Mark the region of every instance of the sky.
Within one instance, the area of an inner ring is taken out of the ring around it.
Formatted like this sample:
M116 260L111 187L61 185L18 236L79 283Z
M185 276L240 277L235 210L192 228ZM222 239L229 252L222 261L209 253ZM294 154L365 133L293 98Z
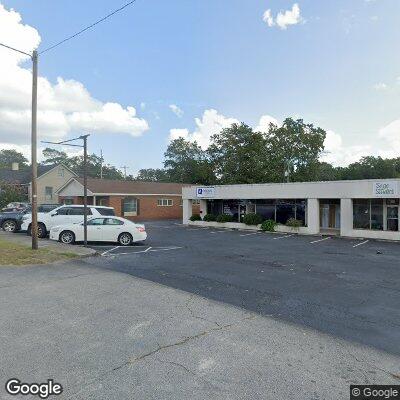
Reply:
M327 130L326 151L322 159L337 165L347 165L366 155L400 157L400 20L400 1L396 0L245 0L137 0L134 4L87 32L39 56L38 128L40 140L62 140L89 133L89 152L99 154L102 149L106 161L118 167L129 166L128 173L135 174L140 168L162 168L163 156L170 140L179 137L197 141L205 149L210 137L235 122L243 122L263 132L271 121L279 125L287 117L301 118ZM30 53L34 48L43 50L88 25L124 4L124 0L86 0L82 2L63 0L0 0L0 42ZM29 155L30 131L31 63L26 56L0 48L0 149L15 148Z

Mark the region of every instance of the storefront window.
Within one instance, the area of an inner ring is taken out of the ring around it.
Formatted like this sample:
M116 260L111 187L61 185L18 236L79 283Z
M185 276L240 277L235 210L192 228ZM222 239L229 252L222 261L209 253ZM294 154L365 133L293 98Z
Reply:
M383 212L383 201L379 199L373 199L375 200L371 200L371 229L374 230L382 230L384 229L383 220L384 219Z
M306 211L306 204L307 204L306 200L296 200L296 219L301 221L303 222L303 226L307 226Z
M265 220L274 220L275 222L275 200L257 200L256 205L256 213L261 215Z
M353 223L354 229L363 229L382 230L384 229L383 220L383 201L379 199L353 199Z
M295 201L293 200L277 200L276 211L276 222L282 224L286 224L287 221L292 218L295 218Z

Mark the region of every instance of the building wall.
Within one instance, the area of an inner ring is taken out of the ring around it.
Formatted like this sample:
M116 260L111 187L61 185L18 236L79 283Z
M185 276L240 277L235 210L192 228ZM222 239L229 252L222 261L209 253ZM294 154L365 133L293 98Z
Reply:
M59 188L67 183L75 175L67 169L61 166L57 166L45 174L41 176L37 180L37 200L38 204L59 204L59 196L55 193ZM53 187L53 194L52 198L46 197L45 192L46 187ZM31 197L31 185L29 185L29 200Z
M226 185L219 185L213 186L215 193L212 199L303 199L314 198L312 199L368 198L373 197L375 182L394 182L397 187L397 194L385 196L388 197L399 197L400 189L400 179L394 179L380 180L376 180L340 181L322 182L288 183ZM187 186L182 189L183 199L197 199L196 192L197 186Z
M109 196L108 199L107 205L114 208L116 215L135 221L170 219L182 219L182 213L181 196L171 196L167 195L163 196L157 195L137 196L133 195L127 196L121 196L117 195L115 196ZM133 197L138 199L138 216L124 216L122 212L122 200L126 197ZM174 205L170 206L157 206L157 200L162 198L172 199ZM72 196L68 198L73 199L73 204L83 204L83 200L82 196ZM88 197L88 204L93 204L93 197ZM65 197L60 197L61 203Z
M320 234L320 200L327 199L340 199L340 236L350 237L395 240L400 240L400 231L392 231L365 229L353 229L353 199L400 198L400 179L390 179L388 180L369 180L301 183L238 185L214 186L209 199L307 199L307 210L308 222L307 227L302 228L302 233L311 234ZM191 213L191 199L196 199L197 186L183 187L183 223L188 224ZM377 186L389 184L391 193L380 192ZM201 207L204 208L204 198L201 198Z

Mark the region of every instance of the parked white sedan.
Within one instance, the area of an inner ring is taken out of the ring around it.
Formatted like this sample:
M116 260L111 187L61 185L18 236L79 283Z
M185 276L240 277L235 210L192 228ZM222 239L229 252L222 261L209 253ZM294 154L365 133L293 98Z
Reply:
M137 224L129 220L119 217L97 217L88 220L87 227L87 240L90 241L117 242L122 246L126 246L130 245L134 242L144 241L147 237L145 226L141 224ZM73 224L69 224L56 226L50 229L50 239L53 240L59 241L65 244L71 244L75 242L80 242L84 241L84 228L83 223L77 223Z

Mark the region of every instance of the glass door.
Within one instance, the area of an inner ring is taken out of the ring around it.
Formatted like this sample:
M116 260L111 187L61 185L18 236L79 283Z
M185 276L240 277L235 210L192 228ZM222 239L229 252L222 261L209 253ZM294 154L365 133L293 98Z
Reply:
M399 229L399 207L397 206L387 206L387 230L390 231L398 231Z

